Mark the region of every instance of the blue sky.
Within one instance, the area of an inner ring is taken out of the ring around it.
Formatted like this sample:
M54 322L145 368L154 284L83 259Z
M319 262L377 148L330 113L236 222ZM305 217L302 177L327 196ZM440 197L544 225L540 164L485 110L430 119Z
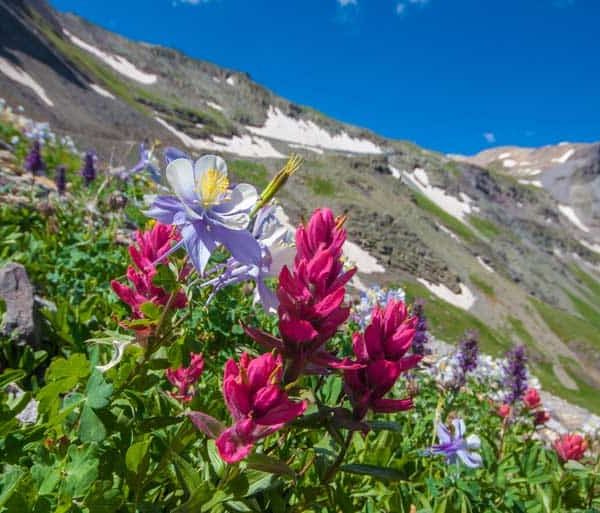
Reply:
M537 146L565 141L600 141L600 0L149 0L50 0L58 10L71 11L127 37L177 48L192 56L249 73L253 79L294 102L309 105L337 119L363 126L389 137L413 141L422 146L444 152L473 153L490 146L505 145Z

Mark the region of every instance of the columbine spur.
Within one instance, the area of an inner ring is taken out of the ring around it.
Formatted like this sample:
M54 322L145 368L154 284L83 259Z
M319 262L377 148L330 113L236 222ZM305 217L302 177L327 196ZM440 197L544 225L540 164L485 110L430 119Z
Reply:
M446 426L442 423L437 424L437 433L440 444L433 446L425 452L430 455L441 455L445 456L447 464L454 464L459 459L467 466L471 468L476 468L482 466L482 460L481 456L477 451L480 447L480 440L478 436L472 434L465 438L465 424L463 420L457 418L452 421L454 428L454 435L452 435Z
M256 203L258 196L255 188L248 184L239 184L231 189L225 160L217 156L207 154L193 163L190 159L180 158L170 161L166 169L166 178L176 196L156 196L146 214L162 223L177 225L183 238L176 248L183 244L195 268L203 276L210 256L219 243L225 246L236 260L242 264L259 265L261 260L261 249L259 243L247 229L250 211Z

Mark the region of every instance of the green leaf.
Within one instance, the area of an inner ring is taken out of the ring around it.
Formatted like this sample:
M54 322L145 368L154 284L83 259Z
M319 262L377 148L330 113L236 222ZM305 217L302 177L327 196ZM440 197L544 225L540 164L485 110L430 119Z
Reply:
M180 481L181 481L188 494L192 495L195 490L200 487L203 482L200 476L200 472L194 468L192 464L174 452L171 452L169 457L174 466Z
M63 486L62 491L72 498L82 497L87 494L92 484L98 477L98 467L99 461L95 454L95 449L92 445L86 449L80 449L71 444L68 451L69 462L64 469L63 478Z
M366 475L385 482L398 481L403 480L403 474L394 469L364 464L348 464L341 467L342 471L354 474Z
M2 389L6 386L11 383L20 381L26 375L24 371L19 369L5 369L0 376L0 389Z
M157 272L153 278L152 283L158 287L162 288L170 293L176 290L179 286L175 275L171 269L167 265L163 264L158 264L156 267Z
M107 433L103 423L98 417L92 408L86 404L83 407L80 419L79 436L82 442L99 442L105 439Z
M149 461L149 450L151 442L150 438L132 444L127 451L125 459L127 469L135 475L137 476L145 474L147 470Z
M284 462L275 458L262 454L255 453L248 456L246 460L248 468L273 474L280 475L286 475L295 478L295 472Z
M87 405L92 408L97 409L105 407L109 402L109 398L113 390L113 386L106 382L102 374L99 370L94 370L88 382L86 389L87 401Z
M143 313L145 317L151 320L155 321L159 319L162 311L160 307L154 303L150 301L143 303L140 307L141 312Z
M69 359L59 358L55 359L49 367L46 374L46 378L48 382L57 381L69 378L77 381L88 376L90 372L90 363L84 355L80 353L76 353L67 358Z
M214 440L208 440L207 445L207 450L211 465L217 477L222 477L225 470L225 464L218 453Z

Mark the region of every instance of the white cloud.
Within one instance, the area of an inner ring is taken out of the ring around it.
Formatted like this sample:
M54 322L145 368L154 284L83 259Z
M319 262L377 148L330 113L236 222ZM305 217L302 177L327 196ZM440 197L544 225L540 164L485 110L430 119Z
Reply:
M396 6L395 11L397 15L401 15L405 12L406 6L406 5L402 3L398 3Z
M496 138L494 133L490 132L485 132L483 135L484 139L489 143L494 143L496 142Z
M346 7L350 5L352 5L356 6L357 4L357 0L337 0L338 4L342 7Z

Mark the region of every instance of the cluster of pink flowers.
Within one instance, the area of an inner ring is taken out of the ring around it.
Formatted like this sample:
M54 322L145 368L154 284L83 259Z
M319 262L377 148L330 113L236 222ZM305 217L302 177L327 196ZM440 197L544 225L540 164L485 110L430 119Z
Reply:
M415 367L423 356L414 354L406 355L411 347L418 321L417 317L409 317L405 304L400 301L390 301L384 310L376 306L373 312L371 321L364 333L355 333L353 337L353 348L357 361L363 366L358 369L348 369L344 371L344 382L345 390L352 403L355 418L362 419L370 408L375 412L387 413L411 409L413 399L387 399L383 398L393 387L401 373Z
M583 456L588 447L585 438L577 434L566 434L561 436L555 441L553 445L559 457L562 461L575 460L580 460Z
M145 303L149 302L163 306L169 301L170 293L152 282L157 272L156 265L160 262L164 263L166 256L174 244L179 240L179 236L173 226L156 223L149 231L137 231L135 237L137 245L133 244L129 248L129 253L134 264L128 266L126 275L132 286L127 286L115 280L110 281L112 288L121 300L130 306L134 319L140 319L144 317L140 307ZM187 300L183 291L179 291L171 302L171 308L178 309L186 306Z
M346 233L340 220L336 220L330 209L316 209L307 226L300 226L296 233L296 245L297 251L292 271L286 265L281 270L277 289L280 339L256 329L247 327L246 332L257 342L269 350L276 349L284 358L286 365L284 379L286 383L294 381L304 372L320 373L327 368L345 368L345 364L326 350L324 346L342 324L348 319L350 308L344 304L346 284L356 272L355 268L343 272L342 247L346 239Z
M202 354L198 354L190 353L190 365L187 367L182 366L176 369L167 369L166 376L170 383L177 388L177 392L171 394L174 398L184 402L190 402L194 396L193 387L201 375L204 369L204 360Z
M534 425L544 425L550 418L549 412L543 409L541 398L537 389L529 387L525 392L522 398L522 403L523 407L527 412L532 414L533 416ZM508 417L512 414L513 408L510 404L504 403L498 409L498 415L504 418Z

